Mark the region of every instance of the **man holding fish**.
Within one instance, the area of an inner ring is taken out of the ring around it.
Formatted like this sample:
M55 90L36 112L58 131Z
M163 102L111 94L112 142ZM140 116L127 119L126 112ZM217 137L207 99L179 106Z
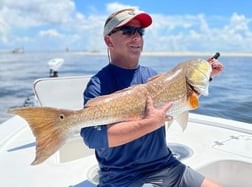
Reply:
M197 108L198 95L206 93L199 88L193 80L191 85L187 87L188 91L185 96L171 102L167 102L160 104L156 104L159 96L155 97L154 92L149 92L145 98L139 93L146 88L142 88L137 91L130 86L147 83L148 79L158 74L153 69L139 65L139 60L143 47L144 42L143 40L144 28L150 26L152 22L151 16L144 12L139 12L133 9L129 8L117 12L108 17L104 26L104 40L108 49L109 64L92 77L84 93L84 103L86 108L99 104L99 100L91 101L96 97L110 94L123 89L130 87L129 89L118 94L135 94L134 100L132 99L133 104L138 105L138 101L144 98L145 104L145 111L142 117L136 116L132 116L133 120L111 123L112 124L94 126L82 128L81 134L86 145L96 150L96 157L98 161L100 169L99 174L99 186L126 186L137 187L146 184L151 184L151 186L194 187L215 187L220 186L213 181L184 165L174 157L166 144L165 129L164 125L166 121L171 122L174 118L178 118L184 129L187 122L188 110ZM202 67L206 67L206 72L200 79L211 79L222 72L224 66L214 58L209 58L207 64L201 61L197 62ZM186 96L186 106L183 110L182 115L165 115L169 110L177 108ZM179 78L183 68L179 66L172 71L169 75L169 79ZM127 110L133 110L127 101L132 98L123 97L117 101ZM179 88L176 88L177 82L174 88L167 91L172 95L174 91L174 97L181 94ZM200 66L192 62L189 67L183 69L189 69L193 66L196 70ZM110 100L110 98L105 98L101 97L105 102ZM154 77L149 81L154 81L159 78ZM160 88L153 88L153 85L147 89L162 89ZM168 78L160 80L167 81ZM206 82L210 80L203 80Z
M170 123L174 118L184 130L188 120L188 111L195 109L199 106L198 95L207 95L209 82L213 77L221 73L224 66L216 60L218 53L207 61L202 59L190 60L180 63L167 72L158 75L153 69L139 65L139 58L143 48L143 39L144 29L152 24L151 16L143 12L138 12L133 9L125 9L112 14L107 20L104 27L104 40L108 48L109 64L92 77L84 93L84 108L79 110L72 110L47 107L27 107L11 109L9 112L19 115L27 121L36 139L36 156L31 165L41 164L57 151L76 131L80 133L87 146L95 149L99 167L99 186L124 186L137 187L146 184L165 187L169 186L176 187L215 187L219 185L183 164L173 156L166 143L166 133L164 125L166 121Z

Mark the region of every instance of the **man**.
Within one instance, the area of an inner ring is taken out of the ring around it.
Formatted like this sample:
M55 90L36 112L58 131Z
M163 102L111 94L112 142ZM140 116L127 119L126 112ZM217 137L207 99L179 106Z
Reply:
M145 184L151 184L154 186L186 186L194 187L219 186L219 185L201 175L183 164L174 157L166 144L165 131L164 122L173 119L165 116L166 111L171 107L172 103L168 103L164 106L160 108L154 108L152 99L149 97L147 100L146 114L144 118L140 120L85 128L80 131L85 143L91 148L94 148L100 169L99 174L99 186L142 186ZM144 42L143 40L144 28L148 27L152 22L151 16L143 12L138 12L133 9L125 9L115 13L108 17L104 26L104 40L108 48L109 64L92 77L84 93L84 104L90 99L102 95L108 94L136 84L145 83L151 77L158 74L150 68L139 65L139 60L143 47ZM223 67L217 60L210 59L213 69L210 77L213 77L221 72Z

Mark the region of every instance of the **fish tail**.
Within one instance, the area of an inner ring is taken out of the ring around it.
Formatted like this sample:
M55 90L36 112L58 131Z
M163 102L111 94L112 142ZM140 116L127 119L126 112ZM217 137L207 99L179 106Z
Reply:
M23 107L25 108L20 108L9 110L10 113L16 114L25 119L28 123L36 139L36 156L34 160L31 164L31 165L35 165L39 164L44 161L57 151L65 142L67 137L66 134L66 129L64 129L64 127L60 122L62 119L60 115L59 114L59 110L57 109L46 107Z

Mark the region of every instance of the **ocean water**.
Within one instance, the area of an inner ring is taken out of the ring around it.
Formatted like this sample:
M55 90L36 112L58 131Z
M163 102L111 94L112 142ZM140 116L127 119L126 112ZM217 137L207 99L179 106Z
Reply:
M63 52L26 52L22 54L16 54L0 52L0 123L13 116L12 114L7 113L8 109L18 107L22 107L29 96L33 95L33 84L36 79L49 76L49 70L48 61L53 58L64 58L65 62L59 70L59 76L75 76L93 74L96 72L109 62L106 55L88 55L83 53ZM225 66L223 74L215 78L211 83L209 92L209 96L200 96L200 107L196 110L191 112L237 120L244 122L252 123L252 83L250 79L252 78L252 57L238 56L221 56L219 59ZM209 58L206 56L142 56L140 62L143 65L150 66L160 73L167 71L176 64L185 60L196 58Z

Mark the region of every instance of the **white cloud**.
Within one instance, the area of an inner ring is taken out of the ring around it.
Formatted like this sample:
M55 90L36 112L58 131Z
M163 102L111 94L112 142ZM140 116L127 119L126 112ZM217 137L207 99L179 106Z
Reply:
M49 0L24 0L20 1L10 0L3 0L0 4L0 22L3 22L0 26L0 31L1 35L0 42L5 42L6 46L9 43L13 43L13 40L23 41L17 38L30 37L35 37L29 34L30 30L35 29L41 27L59 27L72 20L72 16L75 12L75 7L73 2L68 0L62 0L57 2ZM2 29L2 24L4 27L9 29Z
M36 26L42 24L60 24L68 21L69 17L75 10L75 6L73 2L69 0L54 1L48 0L24 0L20 1L10 0L2 0L2 5L0 5L1 11L4 18L11 26L19 28L32 26Z
M233 13L233 14L230 19L230 23L227 28L232 32L241 31L248 31L248 25L250 21L247 19L246 18L244 15L238 15L237 13Z
M236 13L233 13L230 18L223 27L215 27L209 26L209 22L219 21L217 17L206 17L204 14L194 15L166 16L167 15L153 15L153 24L148 30L148 35L145 40L147 45L150 46L150 50L177 50L188 51L192 50L197 51L213 51L217 50L228 51L252 51L252 47L251 36L252 32L249 27L250 20L244 16ZM148 51L148 46L144 48Z
M139 10L139 7L118 3L111 3L106 5L106 14L98 14L94 7L91 12L85 13L78 12L73 1L69 0L54 1L50 0L24 0L20 1L12 0L1 0L0 5L0 49L11 48L22 46L31 50L46 49L52 47L55 49L61 49L67 47L71 49L86 50L106 50L102 35L104 22L109 14L120 9L128 7L133 7ZM152 14L153 20L153 24L146 30L145 43L145 50L163 51L167 50L174 51L213 51L217 50L224 51L252 51L252 41L251 20L242 15L234 12L229 18L213 17L202 14L194 15L172 15ZM215 25L216 22L220 22L220 19L222 24Z
M107 4L106 9L109 13L112 13L122 9L131 7L132 8L136 8L134 9L139 10L139 7L130 5L123 4L116 2L111 3Z
M45 37L46 36L53 37L62 38L62 36L59 32L54 29L50 29L45 31L40 31L39 34L39 36Z

